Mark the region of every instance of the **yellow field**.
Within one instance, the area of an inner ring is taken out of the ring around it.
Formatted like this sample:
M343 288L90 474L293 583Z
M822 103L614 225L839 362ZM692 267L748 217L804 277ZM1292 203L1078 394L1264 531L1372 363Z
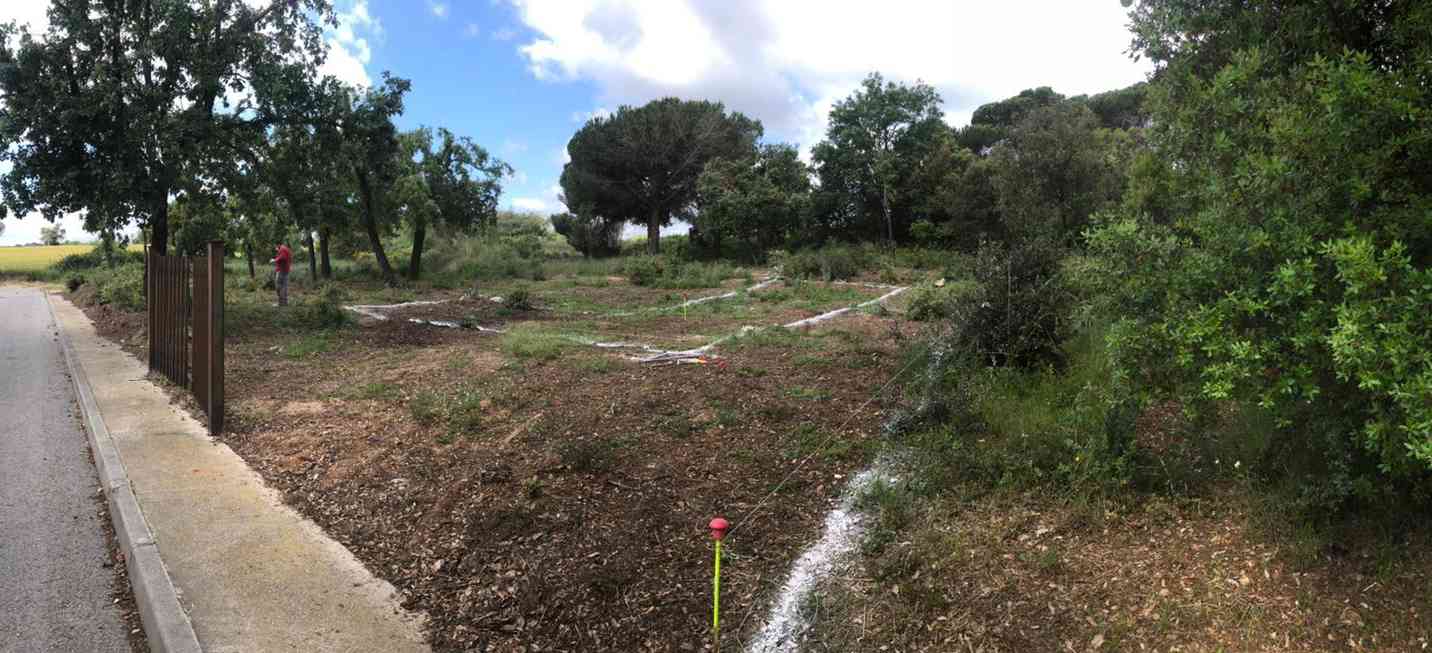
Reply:
M95 245L57 245L57 246L0 247L0 273L31 272L41 271L67 255L87 253L93 249ZM131 245L129 249L142 252L142 245Z

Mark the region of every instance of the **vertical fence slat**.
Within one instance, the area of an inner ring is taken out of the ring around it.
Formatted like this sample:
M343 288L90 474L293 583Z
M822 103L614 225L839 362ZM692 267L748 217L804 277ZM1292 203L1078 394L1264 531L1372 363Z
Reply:
M160 256L151 249L146 252L144 285L149 351L149 370L163 374L174 384L191 390L202 409L208 414L209 431L218 434L223 426L223 384L224 258L223 241L213 241L208 246L208 257Z
M225 310L224 293L225 289L224 246L223 241L212 241L208 243L207 272L206 302L208 307L206 342L207 346L207 364L206 393L208 400L205 408L209 419L209 431L212 436L222 432L224 421L224 334Z

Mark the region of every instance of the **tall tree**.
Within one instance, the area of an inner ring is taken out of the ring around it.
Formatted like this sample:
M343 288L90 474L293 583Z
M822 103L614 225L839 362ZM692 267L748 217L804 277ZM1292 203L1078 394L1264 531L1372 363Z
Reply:
M413 245L408 274L414 281L420 277L422 256L428 225L439 222L454 229L463 230L495 223L501 190L501 179L512 171L509 165L492 157L487 151L466 137L458 137L444 127L434 130L425 127L403 134L400 166L405 172L396 184L395 205L412 230Z
M700 233L717 245L718 254L722 241L734 241L742 244L746 254L753 258L761 258L766 250L780 245L799 228L809 209L811 183L809 167L800 160L796 147L785 144L764 145L755 158L746 160L717 159L709 163L699 179L699 213L695 221Z
M611 116L594 118L573 136L567 147L571 160L564 167L560 182L569 207L581 214L590 214L609 221L634 221L648 226L648 252L659 253L660 228L677 216L689 216L695 206L697 179L708 162L716 158L749 159L763 130L760 123L736 112L727 113L721 103L664 98L637 108L624 106Z
M214 178L212 167L230 165L233 145L284 119L273 101L295 77L286 70L311 70L325 56L320 21L334 18L329 0L275 0L257 8L242 0L214 0L206 2L55 2L50 6L48 31L39 40L11 23L0 30L0 160L11 163L0 197L17 216L37 211L51 220L64 213L82 211L89 231L120 228L136 220L152 232L155 250L164 253L169 239L168 210L171 194ZM227 95L251 89L251 97L231 106Z
M382 85L347 95L347 99L338 108L338 130L343 140L342 161L356 183L356 197L362 225L385 282L390 286L397 285L398 280L383 248L381 235L393 227L397 217L394 213L392 191L403 171L400 155L402 148L393 118L403 112L403 95L411 89L410 81L384 74Z
M854 94L835 105L831 112L825 141L815 146L812 153L824 200L826 217L838 230L841 223L855 221L854 227L873 237L882 237L890 244L905 236L912 221L912 207L919 202L911 182L920 161L924 160L944 126L939 96L931 86L920 82L910 86L886 81L878 74L871 74Z
M994 173L993 179L1003 220L1010 235L1019 238L1043 237L1070 245L1078 236L1094 212L1115 202L1122 192L1125 164L1120 147L1126 141L1121 132L1101 129L1098 118L1082 102L1065 102L1029 111L993 151Z

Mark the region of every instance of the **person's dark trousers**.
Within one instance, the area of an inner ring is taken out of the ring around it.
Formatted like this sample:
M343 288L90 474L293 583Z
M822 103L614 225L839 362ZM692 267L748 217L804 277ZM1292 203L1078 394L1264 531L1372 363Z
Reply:
M285 307L288 303L288 285L289 273L280 271L276 273L275 285L278 297L278 304Z

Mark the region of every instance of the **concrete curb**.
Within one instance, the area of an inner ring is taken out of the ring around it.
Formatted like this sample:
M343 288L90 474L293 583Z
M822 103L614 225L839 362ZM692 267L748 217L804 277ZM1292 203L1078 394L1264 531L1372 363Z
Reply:
M116 536L126 559L129 578L150 648L153 653L202 653L190 620L178 601L177 593L160 557L154 538L131 487L125 468L96 404L93 391L68 336L60 326L47 291L44 297L60 340L70 375L73 381L101 484L106 497Z

